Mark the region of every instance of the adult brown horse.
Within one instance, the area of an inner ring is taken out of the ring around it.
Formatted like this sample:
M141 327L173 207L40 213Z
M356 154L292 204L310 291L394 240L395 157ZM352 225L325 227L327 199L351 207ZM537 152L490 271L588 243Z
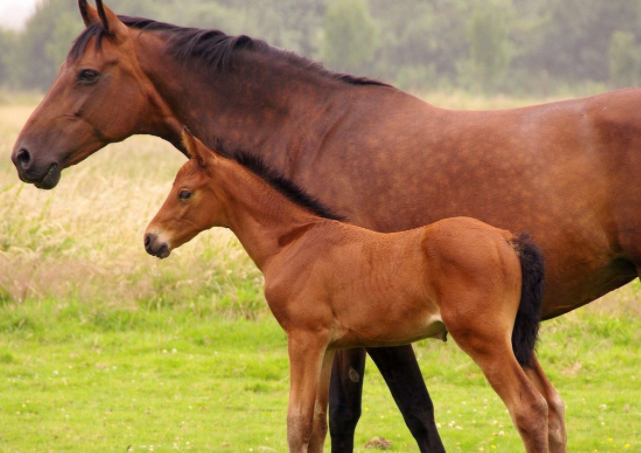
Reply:
M77 40L51 89L19 135L12 157L22 179L48 189L56 186L62 169L77 163L107 144L137 134L152 134L165 138L181 149L181 123L186 124L210 146L218 137L230 148L250 149L352 223L380 231L402 231L447 217L466 215L512 231L530 231L545 252L548 268L543 318L551 318L581 306L634 279L641 260L641 190L636 183L641 167L641 120L636 109L641 100L641 90L619 91L589 98L513 110L485 112L461 112L436 108L395 88L367 80L333 74L308 61L244 36L230 37L216 31L186 29L143 19L118 18L98 2L98 12L80 0L81 10L88 27ZM443 451L434 426L429 398L410 347L369 350L381 370L422 451ZM335 362L330 407L330 428L334 452L350 451L359 410L365 352L340 353ZM560 402L549 409L561 419L563 407ZM564 434L561 428L554 434L561 444Z
M536 388L548 379L532 366L543 295L544 260L540 249L529 239L466 217L444 219L424 227L396 233L378 233L339 220L332 212L280 174L267 166L254 154L238 151L210 150L186 131L183 139L191 159L179 170L166 201L148 226L144 241L147 252L162 259L203 231L217 226L231 229L265 277L265 297L270 309L287 336L290 370L290 387L287 422L289 453L322 453L327 430L327 408L331 367L335 351L342 348L407 344L425 338L444 339L447 334L479 365L491 385L505 403L529 453L548 453L547 399Z

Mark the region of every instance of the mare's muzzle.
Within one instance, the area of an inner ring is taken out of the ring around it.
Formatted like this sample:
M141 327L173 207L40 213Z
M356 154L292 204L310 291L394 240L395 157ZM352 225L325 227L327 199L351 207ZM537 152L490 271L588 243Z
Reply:
M18 172L19 178L26 183L31 183L41 189L53 189L59 182L61 175L61 167L59 163L54 161L48 161L38 160L34 158L28 148L20 146L16 146L11 157L12 161Z

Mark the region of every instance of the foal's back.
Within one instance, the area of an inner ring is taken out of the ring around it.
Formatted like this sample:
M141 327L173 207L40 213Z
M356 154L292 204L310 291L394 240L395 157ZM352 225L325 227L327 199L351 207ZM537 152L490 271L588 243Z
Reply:
M492 303L513 323L519 300L521 279L519 260L511 245L512 234L471 218L459 217L444 220L416 229L390 234L379 233L336 221L323 221L309 230L283 253L266 274L266 296L278 321L303 322L309 326L330 329L334 347L403 345L427 337L444 338L448 316L480 315ZM469 301L469 293L474 295L474 301Z

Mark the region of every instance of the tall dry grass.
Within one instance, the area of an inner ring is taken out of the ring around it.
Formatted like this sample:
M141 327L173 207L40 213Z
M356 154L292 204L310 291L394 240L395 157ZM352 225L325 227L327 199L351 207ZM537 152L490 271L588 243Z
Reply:
M175 173L185 158L161 140L148 137L134 137L123 143L110 146L76 167L65 170L59 186L54 191L43 191L19 181L9 158L15 138L33 107L0 106L0 300L15 302L48 298L81 300L88 303L99 302L133 308L141 306L164 304L191 306L197 298L210 307L252 312L258 301L260 276L233 236L227 230L217 229L204 233L196 240L175 251L170 259L162 262L147 255L142 245L142 236L147 223L160 206L169 190Z
M120 144L111 145L77 166L64 171L60 184L54 191L43 191L19 181L9 158L15 138L35 105L29 103L25 105L0 105L0 304L16 304L53 298L63 303L70 300L88 304L99 303L134 310L139 308L169 305L199 310L232 311L250 317L262 307L261 277L234 237L227 230L217 229L202 234L195 240L174 252L169 260L160 261L147 255L142 247L142 236L146 225L161 204L169 190L175 173L185 158L162 140L149 137L134 137ZM531 104L536 100L499 97L489 99L457 93L449 94L433 93L425 95L426 100L441 107L468 109L505 108ZM610 313L641 313L638 284L628 286L593 304L590 309Z

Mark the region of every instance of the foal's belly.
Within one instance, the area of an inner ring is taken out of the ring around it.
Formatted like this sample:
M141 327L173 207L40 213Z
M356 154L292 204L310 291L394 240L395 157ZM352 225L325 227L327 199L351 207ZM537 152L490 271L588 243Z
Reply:
M425 301L392 299L387 301L368 301L370 303L354 304L347 310L336 311L336 334L332 346L339 348L362 347L379 347L404 345L426 338L434 338L444 340L447 332L437 305L434 301Z

